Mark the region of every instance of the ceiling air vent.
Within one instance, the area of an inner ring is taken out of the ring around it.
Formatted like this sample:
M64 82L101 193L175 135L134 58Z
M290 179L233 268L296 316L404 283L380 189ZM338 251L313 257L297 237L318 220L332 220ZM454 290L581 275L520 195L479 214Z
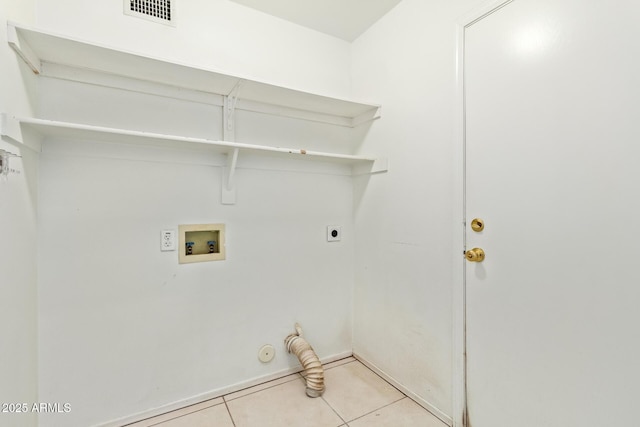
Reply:
M175 4L176 0L124 0L124 13L130 15L169 25L175 25Z

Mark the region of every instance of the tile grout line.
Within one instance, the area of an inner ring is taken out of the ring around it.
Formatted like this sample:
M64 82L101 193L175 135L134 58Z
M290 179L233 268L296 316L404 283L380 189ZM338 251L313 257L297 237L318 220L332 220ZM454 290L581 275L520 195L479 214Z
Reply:
M191 410L185 414L179 415L171 415L172 413L180 411L189 410L188 408L204 404L204 403L218 399L219 398L213 398L205 401L193 404L170 411L148 418L125 425L124 427L130 426L134 426L139 423L143 423L148 422L153 423L148 425L148 427L158 426L166 422L194 414L213 407L220 405L222 403L214 404L199 409ZM167 419L162 421L154 422L154 418L160 418L163 417L168 417Z
M417 404L421 407L427 412L435 417L447 427L450 425L434 412L424 406L411 397L406 394L401 390L393 384L385 379L380 373L373 369L357 357L353 356L358 362L375 374L390 385L407 398Z
M324 397L325 396L321 396L321 398L337 416L341 419L342 423L339 427L349 427L348 423L347 422L337 411ZM351 363L357 362L361 363L356 359L354 357L354 360L351 360L329 368L327 369L331 369L340 367L345 366Z
M222 399L229 414L234 427L236 427L234 420L228 405L228 402L239 399L295 381L300 380L306 381L305 377L301 374L304 370L291 374L291 376L297 376L297 378L293 378L287 381L263 388L232 399L227 400L227 396L247 390L256 387L262 386L286 377L286 376L267 381L238 391L206 400L202 402L195 403L142 420L127 425L133 425L147 421L154 423L147 426L149 427L158 426L164 423L180 418L191 415L209 408L222 404L223 403L214 404L179 415L172 416L171 414L175 412L186 410L191 407L204 404L204 403L218 399ZM357 362L361 363L354 356L350 356L328 363L328 365L335 365L325 369L328 370L347 365L351 363ZM342 426L349 426L346 422L324 398L322 398L325 402L343 422ZM153 422L152 419L160 417L168 417L167 419L157 422ZM350 358L354 360L346 361ZM343 362L338 364L338 362Z
M298 378L294 378L290 380L270 386L254 391L242 395L228 400L229 402L235 400L243 398L254 394L274 388L297 380L305 379L298 373L290 375L298 375ZM254 387L257 387L279 380L277 379L270 381L254 386L225 395L221 396L226 403L227 401L227 396L247 390Z
M307 381L303 375L304 369L300 371L289 375L296 375L299 377L284 382L263 388L228 400L229 401L238 399L257 393L300 379ZM242 390L238 390L237 392L229 393L226 395L220 396L227 402L227 396L233 394L242 392L243 390L247 390L256 387L262 386L279 380L278 378L273 380L272 380L249 387ZM349 364L354 362L358 362L358 360L354 358L354 360L347 361L338 365L329 367L328 370L332 369ZM332 362L329 364L333 364L335 363L353 356L349 356L349 357ZM286 376L280 378L285 378Z
M359 362L359 363L377 376L386 383L388 384L400 393L405 397L409 397L397 387L388 381L381 375L377 372L372 369L364 363L357 359L355 360Z
M359 419L381 410L385 408L395 404L403 400L408 398L407 396L403 394L403 397L380 407L348 421L352 422Z
M326 368L323 366L324 371L340 367L357 361L358 360L352 357L354 356L351 356L329 363L335 366L333 366ZM339 427L349 427L347 422L331 405L323 396L319 396L325 403L339 418L342 422ZM298 374L306 383L306 379L302 373L305 370L298 372ZM346 361L345 360L349 358L353 358L353 360ZM340 362L343 361L343 363L337 364L337 362Z
M158 426L168 422L171 421L181 418L190 416L199 412L212 408L221 404L219 402L219 404L200 409L180 415L175 416L171 418L161 421L157 423L152 424L148 427ZM166 414L170 414L172 412L170 412Z
M348 427L347 422L331 405L323 396L320 396L321 398L334 413L339 417L342 422L343 423L339 426L343 426L347 425L347 427Z
M404 393L377 373L356 358L354 357L355 360L344 363L335 367L345 366L351 363L356 362L363 366L387 384L392 387L402 395L402 397L398 399L380 407L348 421L344 420L330 404L322 396L322 398L337 415L343 420L345 425L348 427L348 423L356 420L368 415L399 402L404 399L408 398Z
M227 401L223 395L223 401L229 415L232 423L233 427L236 427L236 424L232 414L228 405Z

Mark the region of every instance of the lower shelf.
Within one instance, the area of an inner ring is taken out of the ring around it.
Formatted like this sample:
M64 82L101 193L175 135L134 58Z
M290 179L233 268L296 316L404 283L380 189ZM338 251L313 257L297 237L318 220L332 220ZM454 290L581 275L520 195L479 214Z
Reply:
M387 160L365 156L361 156L287 148L260 145L180 136L90 125L33 118L21 118L3 114L0 126L0 133L18 143L22 144L39 151L44 140L48 137L57 137L117 143L125 143L159 145L170 143L178 143L210 148L215 152L230 154L236 159L239 152L248 152L287 156L291 155L323 161L327 161L352 165L353 174L379 173L387 171Z

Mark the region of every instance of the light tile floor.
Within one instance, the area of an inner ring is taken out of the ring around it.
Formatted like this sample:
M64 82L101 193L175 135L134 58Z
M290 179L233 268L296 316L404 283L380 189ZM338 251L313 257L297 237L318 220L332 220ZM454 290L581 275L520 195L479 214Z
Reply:
M444 423L396 389L354 358L350 357L324 366L326 390L320 399L306 397L304 377L299 374L290 375L279 379L129 425L129 427L300 427L446 427Z

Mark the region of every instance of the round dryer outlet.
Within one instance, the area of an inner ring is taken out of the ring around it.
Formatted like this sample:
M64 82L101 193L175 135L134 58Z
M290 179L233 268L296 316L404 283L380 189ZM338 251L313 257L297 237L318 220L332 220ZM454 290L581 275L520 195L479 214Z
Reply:
M267 344L262 347L259 351L258 357L261 362L266 363L272 361L275 355L275 348L271 345Z

